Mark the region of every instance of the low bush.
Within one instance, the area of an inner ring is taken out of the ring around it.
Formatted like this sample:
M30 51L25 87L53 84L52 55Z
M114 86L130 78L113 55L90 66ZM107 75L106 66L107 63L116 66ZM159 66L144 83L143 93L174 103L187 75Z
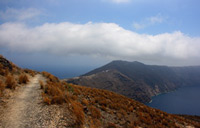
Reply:
M45 86L42 81L41 83L40 81L41 89L43 89L44 90L45 96L43 96L43 98L45 101L46 103L46 100L49 102L51 102L47 104L61 104L67 102L67 94L66 94L64 86L59 82L55 82L47 81L47 83ZM47 99L51 99L49 100L47 100Z
M32 70L28 69L24 69L24 72L30 74L33 78L36 74L36 72Z
M85 119L84 110L83 112L83 107L79 102L73 101L71 102L73 114L75 114L76 120L76 124L78 127L82 127L84 123Z
M44 71L42 72L43 76L44 76L50 80L52 82L59 82L59 79L53 75L47 72Z
M40 88L43 89L44 89L45 85L44 85L43 81L39 80Z
M106 127L107 128L117 128L115 124L111 123L108 123Z
M0 97L3 96L3 92L5 88L5 84L0 80Z
M48 104L49 106L51 103L51 99L44 93L42 93L42 95L44 103Z
M95 107L94 106L90 106L89 109L91 113L92 118L97 118L97 119L101 118L101 114L99 110Z
M4 76L8 75L9 71L9 69L4 67L0 62L0 75Z
M82 105L83 104L87 106L89 104L87 99L84 98L82 101Z
M22 84L27 84L29 81L28 76L24 74L22 75L20 75L19 78L19 82L17 83Z
M65 82L65 84L64 82L65 87L68 91L73 93L74 91L74 87L73 89L72 84L69 84Z
M6 77L6 79L5 83L7 88L14 89L16 88L16 84L17 85L15 80L13 76L9 75Z

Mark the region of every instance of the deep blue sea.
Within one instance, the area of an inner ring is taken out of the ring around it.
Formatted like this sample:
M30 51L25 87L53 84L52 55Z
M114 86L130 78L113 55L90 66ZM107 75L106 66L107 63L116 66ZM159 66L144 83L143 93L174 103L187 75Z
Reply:
M184 87L180 88L173 92L163 94L156 96L152 98L152 102L147 104L148 106L159 109L168 113L177 114L184 114L195 115L199 115L200 117L200 86L191 86L187 87Z

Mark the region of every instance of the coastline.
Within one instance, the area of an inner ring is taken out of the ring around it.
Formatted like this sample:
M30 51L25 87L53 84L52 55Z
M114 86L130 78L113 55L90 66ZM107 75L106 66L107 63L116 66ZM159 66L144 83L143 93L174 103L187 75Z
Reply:
M169 93L177 91L179 88L176 89L171 91L155 94L157 95L153 96L152 96L150 101L146 103L146 105L152 103L153 102L153 98L159 96L159 95L163 95ZM180 88L181 88L181 87L180 86Z

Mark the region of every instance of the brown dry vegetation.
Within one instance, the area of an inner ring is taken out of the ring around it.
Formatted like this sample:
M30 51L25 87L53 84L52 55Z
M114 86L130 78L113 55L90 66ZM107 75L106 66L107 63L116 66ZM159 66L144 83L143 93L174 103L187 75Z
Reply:
M76 101L72 101L70 102L72 106L72 111L75 116L75 126L78 127L82 127L85 121L85 117L82 104Z
M5 83L7 88L11 89L15 89L17 85L17 84L13 76L12 75L8 75L7 77L6 75L6 79Z
M0 80L0 97L3 96L3 92L5 88L5 84Z
M6 67L4 67L0 62L0 75L4 76L8 75L9 71L10 70Z
M23 74L19 76L19 84L27 84L29 81L28 76L25 74Z
M32 71L34 70L24 69L24 70L20 68L11 62L7 60L1 55L0 56L0 97L4 96L3 95L4 90L7 89L15 90L16 87L21 84L27 84L28 80L29 82L28 76L33 76L38 72Z
M50 104L55 104L55 103L59 104L66 103L67 101L67 95L64 85L60 82L59 82L58 78L54 76L49 73L45 72L42 72L43 76L45 76L47 79L47 81L45 85L41 80L40 83L41 89L43 89L43 91L42 95L45 102L45 103Z
M32 76L33 78L38 72L28 69L24 69L24 72Z
M59 82L59 79L51 74L47 72L43 71L42 74L44 76L47 78L48 78L49 81L53 82L57 83L55 82Z
M67 108L71 110L72 114L75 116L74 121L74 127L82 127L86 124L92 128L99 127L111 127L109 128L122 127L132 128L139 127L160 127L164 128L173 127L173 128L180 127L191 126L200 127L200 123L190 120L184 118L179 116L168 114L159 110L148 107L145 105L133 100L126 97L109 91L98 89L85 87L77 85L69 84L65 82L60 82L57 78L46 72L42 74L47 77L47 82L45 85L41 82L43 93L44 102L48 104L62 104L68 106ZM55 97L58 97L58 100L55 100Z

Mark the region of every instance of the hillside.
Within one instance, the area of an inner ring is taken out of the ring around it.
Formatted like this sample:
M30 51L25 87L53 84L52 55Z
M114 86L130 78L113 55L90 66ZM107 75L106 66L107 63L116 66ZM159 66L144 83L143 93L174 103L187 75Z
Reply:
M75 127L79 128L83 127L96 128L96 127L101 128L135 128L144 127L165 128L172 127L176 128L193 127L198 127L200 126L199 122L193 119L192 117L190 118L183 117L171 114L168 114L157 109L151 108L141 103L129 98L119 94L105 90L86 87L67 83L64 81L59 81L57 78L46 72L43 72L43 74L47 79L46 84L41 83L41 87L43 90L43 99L45 103L49 105L56 104L62 104L67 106L64 109L70 110L68 116L70 115L71 121L66 123L69 124L64 127Z
M47 72L43 72L41 73L30 70L25 70L16 66L2 57L0 58L1 70L0 78L5 88L1 90L0 103L0 127L13 128L38 127L45 127L56 128L54 127L69 128L118 128L157 127L167 128L170 127L179 128L192 127L190 128L200 127L199 120L195 121L198 117L179 116L166 113L156 109L151 108L143 104L119 94L105 90L92 88L71 84L61 80ZM9 88L7 81L6 83L8 75L12 76L16 84L10 84L16 86L13 88ZM20 80L20 75L27 75L28 81L24 79ZM116 74L120 74L123 79L130 81L127 77L115 71Z
M35 72L31 70L26 69L22 69L17 66L3 57L3 56L0 55L0 97L8 95L3 91L10 91L14 90L20 86L22 84L26 84L28 81L29 76L34 76L36 72Z
M199 80L200 72L200 66L182 67L170 67L164 66L146 65L137 61L133 62L121 61L113 61L113 62L94 70L79 77L68 79L67 82L86 86L110 90L129 97L144 103L151 101L151 97L159 94L167 92L172 91L182 86L189 86L196 85L200 84L200 78Z

